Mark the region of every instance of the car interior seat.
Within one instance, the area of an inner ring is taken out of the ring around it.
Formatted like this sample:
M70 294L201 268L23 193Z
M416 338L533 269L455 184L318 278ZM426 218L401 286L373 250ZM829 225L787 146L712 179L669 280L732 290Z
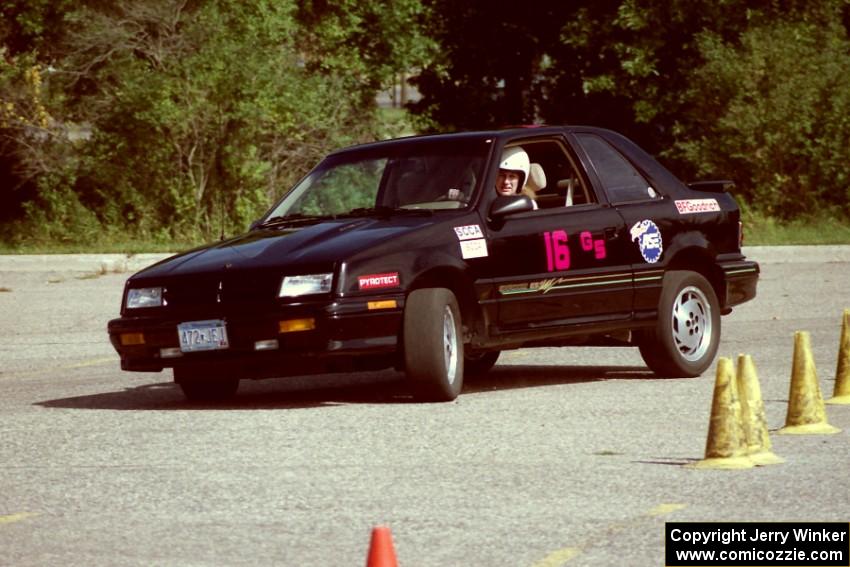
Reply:
M559 190L565 190L564 206L572 206L574 198L574 189L575 181L572 177L568 179L560 180L557 185Z
M536 199L537 193L546 187L547 183L545 172L540 164L536 163L531 163L530 166L528 178L521 192L533 199Z

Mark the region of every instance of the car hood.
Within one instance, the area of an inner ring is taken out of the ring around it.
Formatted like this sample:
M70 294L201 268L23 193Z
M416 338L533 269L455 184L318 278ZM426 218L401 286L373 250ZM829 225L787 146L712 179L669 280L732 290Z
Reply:
M283 272L295 273L302 269L331 270L335 263L349 258L364 249L388 242L397 242L398 238L436 223L434 218L411 217L398 219L376 219L366 218L335 220L297 228L255 230L225 241L208 245L164 260L136 274L134 278L155 278L209 273L225 271L277 269Z

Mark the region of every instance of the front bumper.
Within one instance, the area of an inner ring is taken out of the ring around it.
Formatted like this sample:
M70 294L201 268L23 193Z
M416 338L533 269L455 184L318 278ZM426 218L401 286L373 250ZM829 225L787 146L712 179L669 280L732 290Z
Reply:
M170 313L163 307L161 314L152 309L142 315L111 320L108 325L108 332L113 346L120 355L122 369L129 371L158 371L170 367L207 367L222 371L237 371L241 377L252 378L292 375L356 368L361 364L370 367L377 361L387 362L395 355L402 323L404 296L400 294L377 297L363 297L278 305L263 310L237 311L219 311L212 308L190 312ZM181 352L177 326L182 322L218 319L225 321L229 342L227 349L197 352ZM310 318L315 320L315 329L293 332L280 332L280 321ZM141 344L124 344L128 335L143 337ZM386 308L387 302L394 302L394 307ZM268 349L276 340L277 348Z

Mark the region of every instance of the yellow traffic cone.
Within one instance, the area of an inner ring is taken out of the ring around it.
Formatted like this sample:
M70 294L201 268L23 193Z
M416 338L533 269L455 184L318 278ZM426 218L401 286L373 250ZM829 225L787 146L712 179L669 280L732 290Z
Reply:
M740 354L738 358L737 371L737 386L742 408L742 417L747 443L748 455L756 465L782 464L784 460L773 453L767 425L763 400L754 362L750 355Z
M833 404L850 404L850 309L845 309L843 313L842 329L839 347L838 357L833 397L826 403Z
M741 406L738 396L733 363L731 359L722 357L718 359L710 423L704 459L686 466L691 468L706 469L741 469L754 467L754 461L747 456L747 444L741 416Z
M827 423L824 404L819 385L815 366L810 344L810 336L808 332L798 331L795 335L795 342L789 398L788 412L786 418L786 425L777 432L783 434L832 434L841 430Z

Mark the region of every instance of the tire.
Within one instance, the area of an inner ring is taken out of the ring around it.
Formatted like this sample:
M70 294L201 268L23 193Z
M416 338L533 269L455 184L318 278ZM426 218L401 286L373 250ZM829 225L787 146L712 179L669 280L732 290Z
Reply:
M174 380L180 387L186 399L192 402L214 402L227 400L235 396L239 385L239 378L217 377L206 372L201 373L193 369L181 368L174 368Z
M403 328L403 346L406 375L412 392L416 401L431 402L452 401L460 394L463 384L464 362L460 312L456 298L450 290L442 288L424 288L410 292L405 305Z
M464 359L464 372L465 376L477 376L485 374L494 366L500 355L500 351L491 351L475 354L465 354Z
M697 377L709 367L717 353L721 334L720 309L714 289L702 275L689 271L671 271L666 274L658 306L658 319L654 328L644 331L639 341L640 354L647 365L656 375L668 377Z

